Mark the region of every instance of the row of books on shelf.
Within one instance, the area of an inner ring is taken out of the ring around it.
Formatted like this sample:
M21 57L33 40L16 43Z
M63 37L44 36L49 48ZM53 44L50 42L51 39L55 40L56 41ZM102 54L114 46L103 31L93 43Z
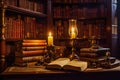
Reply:
M87 22L83 22L78 20L77 23L78 33L78 37L81 38L89 38L93 36L99 37L103 36L101 37L105 37L104 34L105 30L104 27L105 29L105 24L104 20L98 20L91 22L93 21ZM65 36L68 37L70 36L68 34L69 24L67 20L62 20L64 21L60 20L56 20L54 25L56 29L57 33L56 31L56 34L59 39L61 37L62 39L62 35L64 38ZM64 33L64 36L63 35Z
M24 17L24 19L21 18L21 16L16 16L18 17L10 16L12 17L7 17L5 18L6 28L5 36L7 39L11 39L15 38L13 39L27 38L37 38L40 34L40 36L44 34L43 29L44 29L44 24L42 23L37 23L36 18L30 17ZM42 30L40 30L41 28Z
M5 4L9 6L13 6L22 8L27 9L34 11L40 12L44 12L44 3L40 2L42 1L30 0L5 0Z
M55 7L53 9L53 17L56 18L71 18L69 17L78 18L82 18L80 19L84 18L82 19L87 18L91 18L102 17L106 16L107 12L107 9L103 6L105 5L101 5L100 7L89 8L85 7L81 8L77 8L80 6L76 6L70 7L72 6L59 7L61 6Z
M99 2L97 3L104 2L104 0L103 0L53 0L53 2L60 3L60 2L63 3L96 3Z

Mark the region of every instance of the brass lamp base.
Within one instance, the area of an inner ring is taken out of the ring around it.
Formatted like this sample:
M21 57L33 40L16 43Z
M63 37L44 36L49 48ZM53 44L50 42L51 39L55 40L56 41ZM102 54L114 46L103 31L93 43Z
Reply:
M69 57L71 61L72 60L75 59L79 59L78 54L77 56L76 51L74 47L72 47L72 52Z

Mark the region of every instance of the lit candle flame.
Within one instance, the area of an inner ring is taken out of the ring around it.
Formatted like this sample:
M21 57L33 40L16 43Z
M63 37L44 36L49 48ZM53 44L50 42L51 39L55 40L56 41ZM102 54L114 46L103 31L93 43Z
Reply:
M49 34L50 37L52 35L50 31Z
M73 40L76 36L74 27L72 27L71 37Z
M75 29L74 31L74 27L72 27L72 33L74 33Z

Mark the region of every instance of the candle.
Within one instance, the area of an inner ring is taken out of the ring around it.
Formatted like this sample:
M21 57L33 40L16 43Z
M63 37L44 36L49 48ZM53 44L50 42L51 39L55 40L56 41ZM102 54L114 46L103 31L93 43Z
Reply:
M48 39L48 44L49 46L53 45L53 35L52 37L51 32L49 32Z
M76 36L74 28L72 27L71 37L73 40Z

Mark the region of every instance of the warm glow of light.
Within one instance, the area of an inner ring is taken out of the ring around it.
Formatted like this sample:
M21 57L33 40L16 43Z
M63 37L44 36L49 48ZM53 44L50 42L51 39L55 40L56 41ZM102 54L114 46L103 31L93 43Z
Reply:
M75 19L70 19L69 22L69 27L68 32L70 36L71 39L73 39L77 37L78 33L77 24Z
M49 32L48 39L48 44L49 46L53 45L53 37L51 32Z
M50 37L52 35L50 31L49 34Z
M75 30L73 26L72 28L71 37L72 39L76 37Z
M72 27L72 33L74 33L75 29L74 31L74 27Z

